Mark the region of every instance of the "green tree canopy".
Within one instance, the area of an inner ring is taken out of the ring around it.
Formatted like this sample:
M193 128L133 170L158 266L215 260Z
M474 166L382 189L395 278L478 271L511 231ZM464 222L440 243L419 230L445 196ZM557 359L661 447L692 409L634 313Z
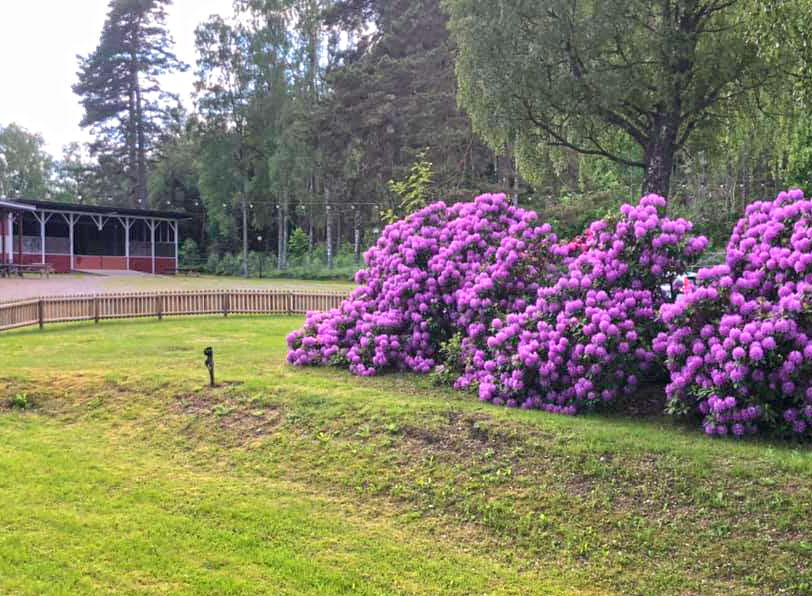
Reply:
M53 160L44 148L44 141L41 135L32 133L17 124L12 123L5 127L0 126L0 195L12 198L23 198L42 199L49 193L50 179L54 167Z
M532 169L542 146L556 146L603 158L644 171L643 190L668 195L676 155L695 133L713 124L718 115L738 111L744 99L766 91L777 81L776 55L761 51L747 12L752 3L747 0L589 0L578 2L571 0L446 0L452 35L458 46L457 75L461 103L471 115L475 126L494 147L516 137L521 162ZM789 45L780 60L793 54Z

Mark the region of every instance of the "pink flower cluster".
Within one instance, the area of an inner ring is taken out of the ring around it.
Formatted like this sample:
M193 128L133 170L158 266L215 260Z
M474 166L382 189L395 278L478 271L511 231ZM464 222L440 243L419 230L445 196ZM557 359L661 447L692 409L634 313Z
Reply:
M538 288L535 299L525 307L497 312L486 328L477 323L468 326L462 345L466 352L468 365L456 383L458 389L478 385L480 400L565 414L601 406L615 399L621 391L632 393L646 374L658 364L651 343L662 327L656 314L666 298L660 287L679 274L707 247L706 238L690 236L691 222L663 218L665 199L649 194L636 206L624 205L617 217L593 223L572 255L572 245L554 247L553 251L562 261L562 273L555 280ZM477 313L468 313L463 306L462 321L478 320Z
M706 433L717 435L743 435L774 428L807 437L812 436L812 268L812 201L804 198L800 189L780 194L774 202L758 202L750 205L734 230L727 248L726 264L699 271L695 290L679 298L675 304L661 306L661 317L669 329L655 340L655 348L665 359L672 378L667 390L671 411L701 416Z
M341 307L325 313L309 313L304 328L289 335L289 361L295 365L345 364L355 375L370 376L387 369L408 370L423 373L429 372L438 364L439 347L461 329L463 309L472 312L464 319L469 326L477 318L473 313L519 310L534 297L538 287L558 271L552 252L557 240L548 224L538 225L536 213L512 207L503 195L482 195L473 202L448 205L436 203L386 228L377 243L364 255L368 267L357 274L356 281L361 285Z
M645 196L638 206L624 205L617 216L593 223L576 243L559 244L549 225L539 225L533 212L512 207L503 195L482 195L473 202L450 206L438 202L385 229L377 244L365 255L368 267L356 277L361 286L340 308L326 313L309 313L304 328L289 335L289 361L296 365L330 364L347 366L354 374L369 375L388 369L428 372L440 363L457 371L456 388L477 388L482 401L569 414L612 401L622 388L631 393L647 371L658 364L651 343L662 327L656 315L665 298L660 286L682 272L707 247L705 238L691 236L691 222L663 218L665 199L654 195ZM460 337L461 358L443 362L440 347L454 336Z

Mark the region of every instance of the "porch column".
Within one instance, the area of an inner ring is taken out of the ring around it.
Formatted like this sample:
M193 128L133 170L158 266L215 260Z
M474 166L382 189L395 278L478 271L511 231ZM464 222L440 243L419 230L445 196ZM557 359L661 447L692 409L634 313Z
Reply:
M39 220L40 226L41 252L41 262L44 266L45 262L45 231L47 220L44 212L36 218Z
M40 224L41 255L41 263L44 265L46 261L46 248L45 244L46 234L46 226L48 222L51 218L53 214L46 214L46 211L39 214L35 212L34 215L37 220Z
M68 225L69 229L70 267L69 267L71 272L75 269L74 257L74 231L75 217L73 213L68 214L62 213L61 215Z
M118 216L118 219L122 225L124 229L125 235L125 262L126 264L125 269L130 271L130 230L133 223L130 217L125 216L124 218Z
M179 222L175 220L174 224L169 223L172 228L174 237L175 251L175 260L174 267L177 272L179 264L179 257L178 253L179 241L178 235L179 227Z
M76 221L74 214L70 214L69 227L70 258L70 265L71 273L75 268L74 238L75 239L74 229Z
M156 267L155 254L155 234L156 224L154 219L150 220L151 244L151 251L152 269L152 273L154 276Z
M9 240L7 249L8 251L8 257L9 263L14 263L14 231L13 233L14 218L12 213L8 213L8 236Z
M93 220L97 227L99 233L101 236L102 230L111 217L107 216L101 215L90 215L89 217ZM103 271L104 267L104 249L100 258L100 267Z
M19 223L18 228L19 237L18 244L18 252L19 260L20 264L24 264L23 254L24 246L23 248L24 234L23 221L24 213L21 212L17 218Z
M13 249L13 215L10 211L7 216L7 225L6 230L8 239L5 248L9 264L14 262Z

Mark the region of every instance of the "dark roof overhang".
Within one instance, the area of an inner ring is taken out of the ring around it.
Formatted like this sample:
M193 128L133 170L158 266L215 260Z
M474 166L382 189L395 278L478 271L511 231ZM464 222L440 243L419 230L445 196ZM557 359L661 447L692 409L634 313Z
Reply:
M192 219L193 216L187 213L170 211L148 210L119 207L111 207L59 202L22 199L12 201L0 201L0 207L6 202L12 205L18 205L17 209L30 210L42 210L116 216L125 216L181 220Z

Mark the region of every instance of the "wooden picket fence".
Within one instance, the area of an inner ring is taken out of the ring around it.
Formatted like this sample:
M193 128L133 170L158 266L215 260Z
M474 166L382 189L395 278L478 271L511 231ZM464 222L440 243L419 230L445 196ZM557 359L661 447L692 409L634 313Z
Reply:
M349 294L337 292L314 293L310 292L285 290L213 290L209 291L185 291L58 296L44 297L0 303L0 331L35 325L43 328L46 323L57 323L81 321L94 321L143 317L154 317L161 319L165 316L200 315L261 314L304 314L309 311L325 311L339 306Z

